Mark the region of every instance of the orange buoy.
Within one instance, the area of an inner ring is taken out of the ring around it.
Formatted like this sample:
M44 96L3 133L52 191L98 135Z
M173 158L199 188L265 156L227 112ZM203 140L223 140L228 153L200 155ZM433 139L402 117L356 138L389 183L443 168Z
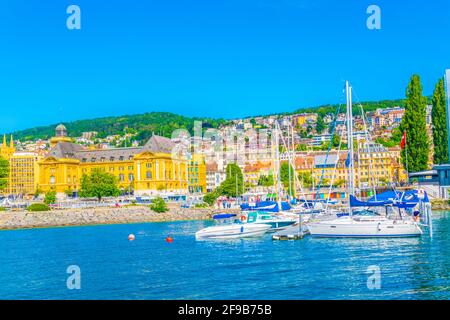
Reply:
M173 242L173 238L169 236L166 237L166 242L168 243L172 243Z
M135 240L135 235L133 234L129 234L128 236L128 240L131 241Z

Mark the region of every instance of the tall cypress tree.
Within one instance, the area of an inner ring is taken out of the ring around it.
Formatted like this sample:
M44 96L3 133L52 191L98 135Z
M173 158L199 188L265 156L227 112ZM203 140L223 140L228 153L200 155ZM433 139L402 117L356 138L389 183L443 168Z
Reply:
M422 93L422 87L419 75L413 75L408 86L406 91L405 112L400 126L401 132L406 131L406 148L401 151L403 165L411 172L426 170L428 166L429 144L426 127L426 99Z
M432 101L433 106L432 113L433 133L434 155L434 163L437 164L448 163L448 145L447 136L446 113L446 100L445 93L444 80L440 79L436 85L433 96Z

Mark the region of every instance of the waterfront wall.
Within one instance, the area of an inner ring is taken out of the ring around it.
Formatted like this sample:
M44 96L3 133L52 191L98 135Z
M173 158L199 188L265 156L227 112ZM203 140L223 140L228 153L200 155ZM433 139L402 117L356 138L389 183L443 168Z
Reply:
M0 229L13 229L34 228L60 226L94 225L101 224L114 224L169 221L188 220L204 220L211 219L212 215L218 212L218 209L206 208L191 209L176 207L170 207L169 211L165 213L158 213L154 212L145 206L131 206L129 207L110 207L79 209L54 210L46 212L8 211L4 212L0 212ZM219 211L224 213L224 210Z

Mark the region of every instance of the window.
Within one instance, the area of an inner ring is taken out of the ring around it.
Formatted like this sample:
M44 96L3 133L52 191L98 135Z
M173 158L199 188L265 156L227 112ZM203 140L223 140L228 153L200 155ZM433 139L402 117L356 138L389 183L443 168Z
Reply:
M53 184L51 185L55 184L55 178L52 174L50 177L50 184Z
M130 182L134 180L134 175L130 173L128 176L128 178Z
M146 174L146 178L148 179L152 179L152 172L151 171L147 171Z
M119 181L122 182L124 181L124 175L123 174L119 174Z
M112 156L110 158L111 163L112 162L116 159Z
M96 162L96 158L94 157L92 157L91 160L91 162Z
M123 161L124 159L123 155L122 157L121 155L119 158L120 161Z

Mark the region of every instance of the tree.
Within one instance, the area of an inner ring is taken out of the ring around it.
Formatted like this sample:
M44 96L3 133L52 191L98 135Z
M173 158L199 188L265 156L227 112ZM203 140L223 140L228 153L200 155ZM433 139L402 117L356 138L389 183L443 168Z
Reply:
M226 178L220 186L221 194L231 197L235 197L243 194L244 187L242 171L238 165L233 163L227 165L226 170Z
M44 203L47 204L47 205L56 203L56 192L54 191L48 191L45 195L44 199Z
M270 174L267 176L265 175L261 175L259 179L258 184L259 186L268 187L273 186L274 184L274 178L272 173L268 173Z
M8 184L9 170L9 162L5 159L1 157L0 158L0 191L4 191L6 188Z
M100 202L103 197L111 196L115 197L120 195L120 191L117 185L117 181L115 176L100 169L93 169L89 175L83 175L81 183L80 197L96 197Z
M294 191L290 189L294 184L295 175L295 171L293 167L287 163L285 162L281 164L280 169L280 179L285 189L287 189L289 194L293 196Z
M160 197L156 197L156 198L152 200L152 204L150 205L150 209L155 212L159 213L163 213L168 211L169 210L164 200Z
M435 165L436 164L448 163L448 145L447 136L446 113L446 101L444 81L443 79L440 79L436 85L432 99L432 106L433 104L432 113L433 133L434 155L433 157Z
M312 174L311 172L303 172L299 174L299 179L302 183L302 186L306 188L308 188L312 187L313 183L313 179Z
M321 134L325 128L326 126L326 125L323 119L323 115L322 114L318 114L316 125L316 132L319 134Z
M401 151L402 158L402 162L405 167L410 172L422 171L427 169L429 149L429 144L426 127L426 99L422 93L422 87L419 75L413 75L408 86L406 91L405 112L400 125L400 132L406 132L406 147Z

